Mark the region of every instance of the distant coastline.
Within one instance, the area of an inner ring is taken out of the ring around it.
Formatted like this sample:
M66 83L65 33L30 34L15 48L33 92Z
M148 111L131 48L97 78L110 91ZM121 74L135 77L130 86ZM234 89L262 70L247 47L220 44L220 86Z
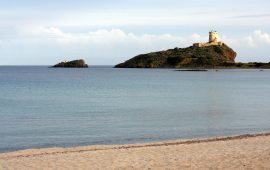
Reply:
M250 62L248 63L241 63L242 67L237 66L223 67L219 67L205 68L201 67L195 68L190 67L176 68L169 67L161 68L144 68L147 69L171 69L175 70L180 69L191 70L195 69L195 70L199 69L214 70L221 69L219 70L225 69L223 70L236 69L243 70L247 69L247 70L251 69L258 70L262 70L266 69L266 70L270 69L270 66L268 68L268 64L270 65L270 63L254 62ZM53 68L57 68L50 65L0 65L0 67L36 67ZM91 65L91 67L88 66L88 68L118 68L114 66L116 65ZM254 65L255 63L259 63L264 65L266 67L252 67L253 63ZM245 66L248 65L250 66ZM69 68L71 68L70 66ZM138 69L140 69L139 67Z

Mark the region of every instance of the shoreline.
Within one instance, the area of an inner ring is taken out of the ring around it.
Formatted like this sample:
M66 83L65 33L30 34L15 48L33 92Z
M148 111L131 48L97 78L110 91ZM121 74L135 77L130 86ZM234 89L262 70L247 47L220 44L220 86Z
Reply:
M240 135L224 136L216 137L187 139L183 139L169 140L153 142L142 143L128 144L121 144L89 145L85 146L67 147L61 147L39 148L32 148L14 151L0 153L0 159L2 155L13 155L14 153L14 156L9 156L9 158L14 157L26 157L37 156L55 154L66 154L76 152L100 151L105 150L130 149L133 148L156 147L163 146L181 145L186 144L207 143L211 142L226 141L242 139L253 138L257 137L270 136L270 132L266 132L264 133L244 134ZM28 154L29 151L32 152L34 151L36 153Z
M188 140L178 140L138 144L114 145L99 145L68 148L56 148L30 149L0 154L0 170L9 169L31 170L40 169L126 169L210 169L270 169L270 133L258 133L256 134L249 134L212 138L204 138Z

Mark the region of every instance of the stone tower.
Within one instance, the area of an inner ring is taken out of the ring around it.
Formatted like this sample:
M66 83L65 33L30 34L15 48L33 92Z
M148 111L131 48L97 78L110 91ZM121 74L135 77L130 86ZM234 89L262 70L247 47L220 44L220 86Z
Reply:
M194 43L193 46L196 47L200 47L215 46L222 46L223 44L223 42L219 41L218 35L217 31L210 31L209 34L209 42L205 43Z
M210 32L209 33L209 43L216 42L218 42L218 33L216 31L212 31Z

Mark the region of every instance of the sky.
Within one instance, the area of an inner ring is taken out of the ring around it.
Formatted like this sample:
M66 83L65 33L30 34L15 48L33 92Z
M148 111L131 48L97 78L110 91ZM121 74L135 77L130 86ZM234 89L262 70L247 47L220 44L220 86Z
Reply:
M270 62L270 0L228 0L224 1L208 0L190 0L186 1L174 0L135 0L131 1L123 0L57 0L48 0L44 1L40 0L11 0L13 1L0 0L0 65L51 65L66 60L78 59L83 58L90 65L114 65L122 62L136 55L156 51L168 49L176 47L182 48L190 46L196 42L208 42L208 32L212 30L218 31L221 40L234 49L238 54L236 60L238 62Z

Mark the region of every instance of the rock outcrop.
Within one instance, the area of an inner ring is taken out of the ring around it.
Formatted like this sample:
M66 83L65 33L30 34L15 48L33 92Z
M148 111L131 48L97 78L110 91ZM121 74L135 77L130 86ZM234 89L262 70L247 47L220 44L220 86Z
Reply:
M70 68L87 68L88 66L83 59L79 59L81 60L76 60L64 62L59 63L53 66L53 67L57 67Z
M171 49L164 51L154 52L146 54L142 54L115 66L117 68L205 68L222 67L229 63L234 64L237 53L225 44L221 45L216 45L204 47L195 47L193 46L185 48L177 48Z

